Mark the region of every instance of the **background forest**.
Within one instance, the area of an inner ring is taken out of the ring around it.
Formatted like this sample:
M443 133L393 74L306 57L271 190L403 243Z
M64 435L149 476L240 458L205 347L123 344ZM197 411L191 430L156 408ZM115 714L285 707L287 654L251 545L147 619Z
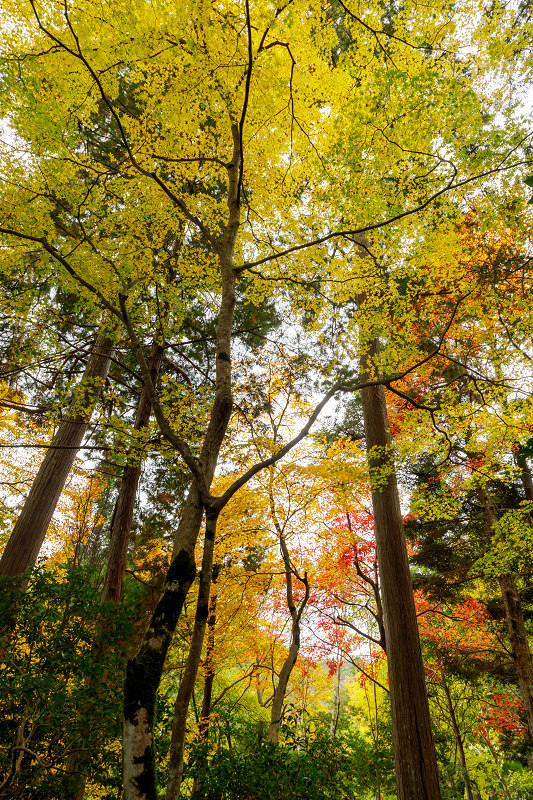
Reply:
M533 665L530 646L533 609L533 321L531 84L533 23L529 0L432 0L128 0L4 0L0 13L0 554L0 797L33 800L326 800L530 800L533 796Z

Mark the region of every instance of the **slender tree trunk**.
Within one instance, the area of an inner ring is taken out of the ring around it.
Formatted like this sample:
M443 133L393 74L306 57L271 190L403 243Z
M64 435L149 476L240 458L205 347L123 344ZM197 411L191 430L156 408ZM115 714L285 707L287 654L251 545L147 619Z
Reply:
M203 697L199 723L198 728L198 733L200 741L206 743L208 739L211 709L212 695L215 673L214 662L217 595L216 581L217 581L220 565L216 564L213 568L213 572L212 591L210 596L209 609L209 614L207 622L207 636L205 662L205 675Z
M115 504L111 521L109 552L101 597L102 601L118 602L120 599L124 574L126 566L127 552L137 491L142 467L137 458L130 456L129 463L125 466L117 499ZM148 426L151 412L151 404L146 387L144 387L139 398L134 426L135 431L140 431ZM163 349L158 345L158 335L153 340L149 364L152 380L155 386L161 363Z
M267 740L277 744L279 737L279 731L284 701L289 679L293 668L297 660L300 644L299 629L295 639L294 630L291 635L291 642L287 656L282 666L272 701L271 710L270 722L267 734Z
M362 390L362 401L367 454L370 473L374 519L386 637L394 748L398 800L440 800L441 796L416 615L390 437L384 388L376 385ZM363 350L361 361L362 380L376 379L375 365L378 354L378 340L372 340Z
M526 500L533 501L533 476L526 458L519 454L516 459L517 466L521 469L521 479L524 489Z
M65 418L59 425L38 472L0 560L0 575L16 577L32 566L38 556L46 535L47 530L69 473L85 434L91 415L100 396L102 387L108 372L113 345L113 341L103 335L98 335L79 386Z
M529 749L530 751L533 740L533 664L528 642L520 596L512 573L508 572L498 576L498 580L504 605L506 621L513 659L519 687L525 709L528 726ZM482 506L485 524L488 533L491 534L497 521L497 516L493 500L485 487L477 486L477 494Z
M217 589L216 585L221 565L216 563L213 567L212 587L209 602L209 613L207 623L207 631L206 652L204 662L205 674L202 704L198 728L198 738L200 743L207 744L208 740L211 714L212 695L215 673L214 662L217 595ZM201 778L197 775L193 783L193 794L201 787ZM199 764L200 770L207 762L207 757L203 758Z
M165 800L177 800L180 795L180 790L183 774L183 763L188 709L201 659L202 648L209 610L209 601L213 567L214 542L216 533L217 515L207 513L206 518L206 529L199 589L193 632L189 652L179 687L175 705L170 748L168 778Z
M374 720L375 742L377 748L379 740L379 724L378 713L377 690L377 686L374 680L372 684L373 689L374 711ZM381 792L379 766L376 765L376 800L381 800L382 795ZM370 643L369 644L369 650L371 650Z
M460 732L449 688L446 682L443 680L443 687L446 698L448 709L456 743L462 772L465 783L465 786L468 800L475 800L473 793L471 784L467 769L463 739Z
M278 533L281 551L284 563L285 571L287 604L292 619L291 638L288 654L282 666L272 701L270 721L267 735L267 739L272 742L277 743L279 739L279 731L284 701L290 676L297 660L300 647L300 624L302 615L309 598L309 585L306 572L302 578L298 575L291 563L283 532L277 520L274 509L272 492L270 498L272 516ZM297 608L295 604L292 581L293 575L305 586L305 594Z

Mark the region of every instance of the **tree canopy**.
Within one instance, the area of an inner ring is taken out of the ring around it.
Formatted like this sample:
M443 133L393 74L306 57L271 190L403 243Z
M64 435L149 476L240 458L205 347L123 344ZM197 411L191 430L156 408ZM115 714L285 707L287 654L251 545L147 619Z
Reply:
M193 0L189 1L5 0L0 17L0 294L0 526L2 601L0 620L0 797L149 800L189 798L328 798L446 800L533 797L533 664L530 652L533 416L532 411L531 129L526 104L530 88L532 19L525 3L388 0Z

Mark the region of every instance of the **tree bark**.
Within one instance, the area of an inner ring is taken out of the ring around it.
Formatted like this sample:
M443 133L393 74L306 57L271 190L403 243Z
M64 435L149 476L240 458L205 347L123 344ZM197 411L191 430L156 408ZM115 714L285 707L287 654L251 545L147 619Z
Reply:
M201 658L203 643L209 610L209 600L213 569L214 542L218 515L207 513L206 518L206 529L199 590L193 630L189 652L179 687L175 704L170 747L168 778L165 800L177 800L180 795L180 790L183 774L183 764L188 707L191 699Z
M67 478L83 439L91 416L99 397L108 372L113 345L113 341L103 335L98 335L89 358L82 378L65 418L59 425L38 472L0 560L0 575L15 577L30 568L38 557L48 528Z
M292 619L290 644L287 656L282 666L272 700L270 722L267 734L267 740L277 744L279 738L279 731L284 701L290 676L297 660L300 647L300 624L302 615L309 598L309 585L306 572L302 578L298 575L290 559L283 532L276 518L273 505L273 497L271 493L270 497L272 516L278 533L281 551L284 563L286 586L287 605ZM305 593L298 607L294 601L293 584L292 580L293 575L305 586Z
M394 748L398 800L440 800L441 795L430 718L424 671L410 574L389 429L384 388L378 385L361 390L366 444L370 475L376 539L386 637ZM376 379L375 362L378 355L378 343L376 338L363 348L361 360L361 376L363 380Z
M467 769L463 739L458 724L449 688L446 682L443 680L443 687L446 698L447 705L459 755L459 758L467 795L467 800L475 800L473 793L471 784Z
M216 335L216 370L215 395L199 459L200 472L195 473L184 507L175 540L171 563L165 581L165 585L136 657L128 662L125 685L124 720L124 800L157 800L153 733L154 715L157 693L166 656L185 598L196 573L194 550L199 533L204 509L208 512L211 496L207 497L233 407L231 356L231 343L236 294L236 275L233 265L233 253L240 222L240 186L239 179L241 163L240 130L238 124L232 123L233 150L232 159L228 166L228 220L222 235L215 248L219 259L222 293ZM145 368L144 357L135 339L135 333L130 324L128 329L133 349L149 386L153 387ZM163 433L169 427L159 406L154 405L154 412Z
M207 636L205 662L205 675L203 697L198 729L198 735L201 742L206 743L208 739L212 699L212 695L215 673L214 661L217 596L217 588L216 583L218 578L220 567L220 563L213 566L212 589L209 602L209 614L207 622Z
M521 469L521 477L526 499L533 502L533 476L526 458L519 454L516 459L517 466Z
M119 491L111 519L109 552L106 571L101 596L103 602L109 601L117 603L120 599L126 563L128 546L138 485L142 468L137 456L132 459L130 454L129 460L124 469ZM148 426L151 412L151 404L146 387L143 387L137 408L134 426L134 431L140 431ZM160 368L163 352L158 342L158 334L153 340L149 364L152 380L155 385Z
M519 687L526 714L528 726L529 749L532 750L533 738L533 663L529 646L520 597L513 574L508 572L498 576L498 580L504 605L506 621L513 659ZM482 486L477 486L477 494L482 506L485 525L487 532L491 535L497 520L496 510L492 499L487 489Z
M221 565L216 563L213 567L212 586L209 602L209 613L207 623L207 629L206 652L204 661L205 677L201 711L198 726L198 739L200 743L207 744L208 740L211 715L212 696L215 674L214 662L217 595L217 589L216 585ZM198 791L201 785L201 778L196 774L193 784L193 794ZM206 753L198 763L200 769L208 762Z

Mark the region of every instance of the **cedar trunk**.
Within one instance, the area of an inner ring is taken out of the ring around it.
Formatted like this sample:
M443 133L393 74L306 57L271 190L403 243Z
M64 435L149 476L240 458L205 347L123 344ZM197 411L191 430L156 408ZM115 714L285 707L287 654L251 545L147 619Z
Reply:
M380 385L361 390L367 454L370 472L375 530L386 636L397 792L398 800L440 800L441 796L417 622L389 429L384 388ZM374 365L378 352L378 344L375 339L367 348L361 362L363 380L374 380Z
M0 575L16 577L32 566L38 556L60 496L86 431L91 415L100 396L102 387L108 372L113 345L112 340L100 334L96 340L75 397L70 406L66 417L60 424L46 453L0 561Z
M124 574L126 566L127 552L138 485L141 473L141 464L129 462L125 467L118 495L113 512L110 529L110 542L107 566L101 597L102 601L118 602L120 599ZM145 386L141 393L137 408L134 429L140 431L147 427L150 419L151 409L151 403ZM153 342L149 364L152 380L155 385L160 368L163 351L155 337Z

